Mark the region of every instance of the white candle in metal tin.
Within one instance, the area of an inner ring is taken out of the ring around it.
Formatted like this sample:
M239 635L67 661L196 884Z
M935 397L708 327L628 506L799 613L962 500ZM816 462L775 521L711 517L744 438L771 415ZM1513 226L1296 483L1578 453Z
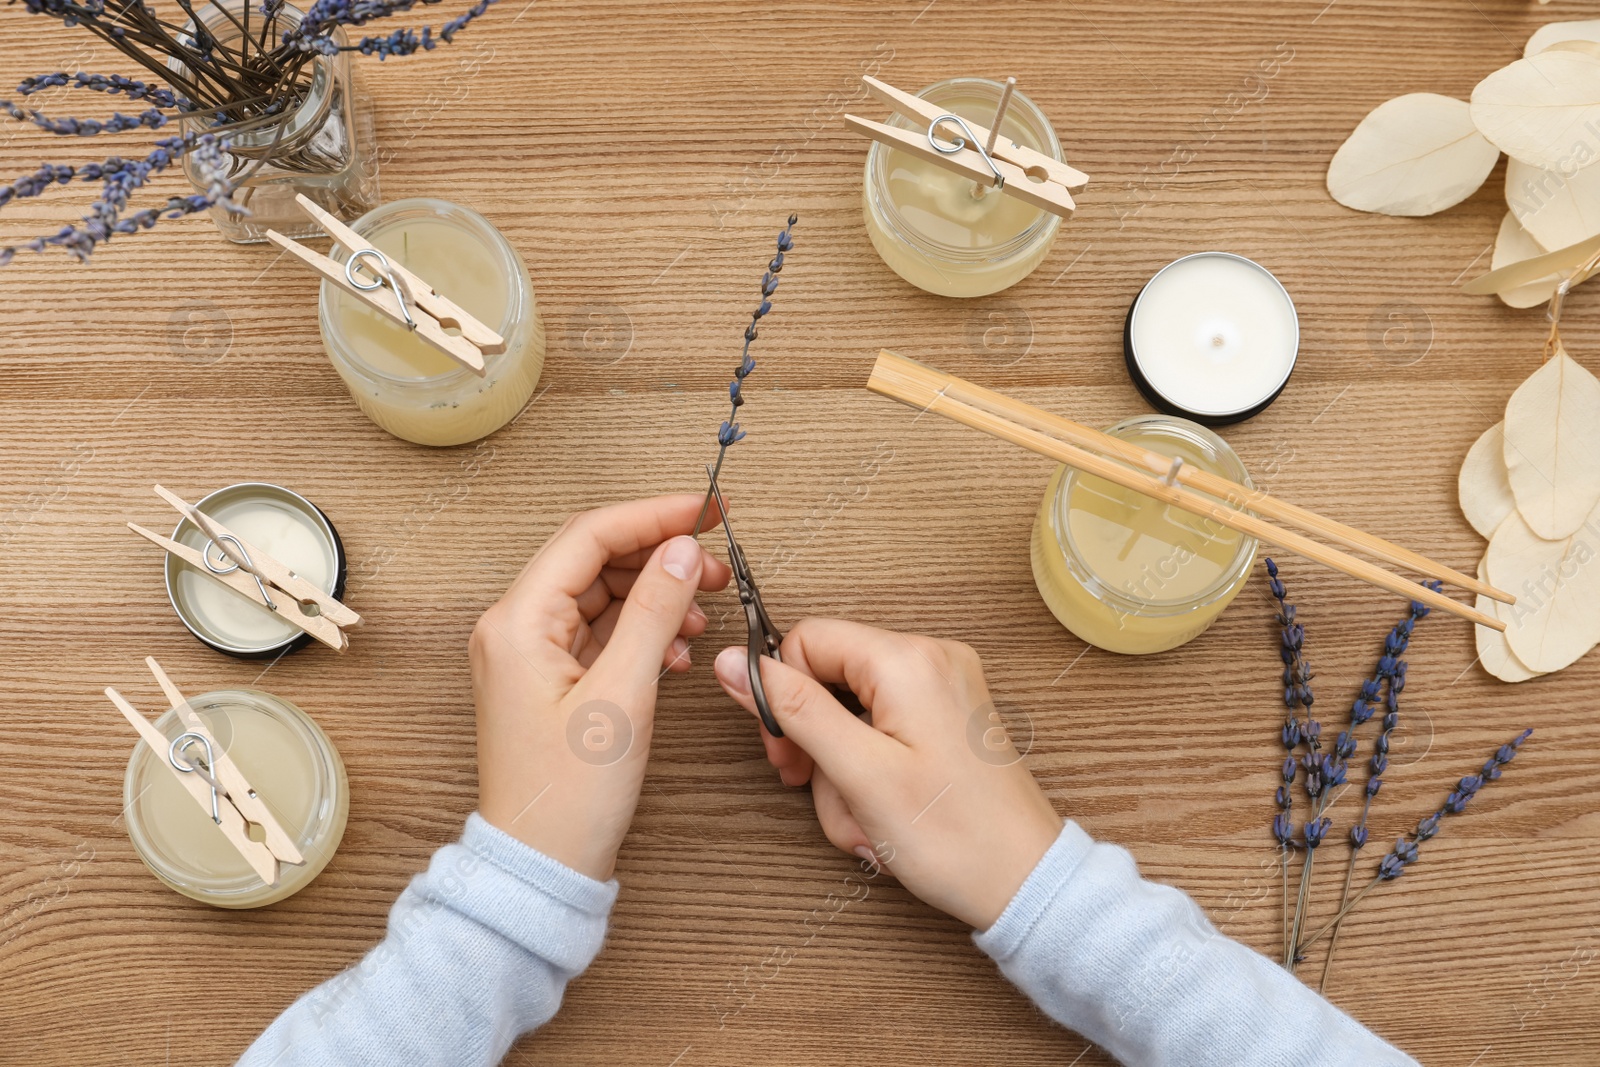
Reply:
M1127 331L1127 357L1136 382L1151 402L1168 413L1215 423L1237 421L1261 411L1285 386L1298 352L1298 321L1292 300L1274 276L1253 261L1227 253L1209 252L1181 258L1160 271L1139 294L1130 313Z
M332 592L338 565L333 542L306 502L274 486L248 483L220 491L200 503L201 509L262 551L324 590ZM277 648L301 635L302 631L257 600L249 599L194 567L173 559L169 564L170 589L179 614L199 636L230 651L250 653ZM175 539L203 551L209 540L201 530L186 521ZM209 552L214 561L222 557L214 545Z

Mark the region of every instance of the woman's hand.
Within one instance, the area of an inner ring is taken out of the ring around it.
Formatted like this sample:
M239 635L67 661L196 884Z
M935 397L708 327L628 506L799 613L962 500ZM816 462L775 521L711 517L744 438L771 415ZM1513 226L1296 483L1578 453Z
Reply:
M922 900L982 930L993 924L1058 835L1063 824L1006 737L987 690L978 656L965 644L881 630L837 620L806 619L791 630L781 646L782 663L762 658L762 680L774 715L786 736L777 740L762 730L769 757L787 785L811 784L818 818L828 839L841 849L883 865ZM745 649L725 648L716 661L717 678L732 698L753 713ZM871 725L848 713L820 683L844 684L871 710Z
M688 536L703 503L699 495L675 495L615 505L573 516L545 543L501 599L484 612L473 631L469 647L476 706L481 815L493 825L573 869L600 881L609 878L639 795L648 754L658 681L664 673L689 669L688 639L704 632L707 618L694 602L696 589L717 590L728 583L731 571Z

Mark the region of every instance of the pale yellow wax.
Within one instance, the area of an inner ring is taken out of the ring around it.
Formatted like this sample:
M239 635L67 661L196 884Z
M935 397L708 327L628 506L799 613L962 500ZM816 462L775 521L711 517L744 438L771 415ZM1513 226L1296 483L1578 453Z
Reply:
M129 830L143 859L160 880L182 894L220 907L251 908L278 901L302 889L323 869L339 843L348 817L348 787L342 762L325 735L302 711L269 694L239 690L208 693L191 701L207 729L262 798L307 860L303 865L280 864L277 885L266 884L165 765L167 752L154 753L141 743L130 764L127 781ZM169 740L184 731L170 710L155 723ZM204 750L192 745L184 755L200 758Z
M939 165L875 143L869 152L863 196L864 217L869 238L886 264L909 283L940 296L971 297L987 295L1011 286L1032 272L1048 253L1060 219L993 188L977 190L972 180ZM992 122L999 90L990 93L984 84L961 83L941 91L936 88L928 96L945 109L982 126ZM1052 133L1047 140L1024 117L1015 101L1001 125L1001 137L1052 155L1060 151ZM941 142L966 136L957 124L946 122L938 127ZM1019 236L1034 228L1034 237L1018 244Z
M321 527L307 514L278 500L229 495L206 507L206 512L245 540L323 590L332 593L337 567L334 550ZM189 622L217 642L243 651L273 648L303 633L267 607L259 598L252 599L220 583L200 569L178 561L175 574L174 594ZM208 541L204 531L185 523L178 540L203 552ZM209 552L213 561L226 560L215 546Z
M454 445L478 439L500 428L520 411L540 378L545 350L545 334L529 289L524 314L532 319L518 330L501 328L516 290L526 277L506 274L501 259L474 234L449 221L433 217L408 217L382 227L366 238L388 257L427 281L477 319L507 336L508 351L486 356L487 375L480 379L412 332L369 309L364 303L339 291L332 296L328 317L335 321L350 355L376 375L358 373L334 361L360 407L377 425L399 438L426 445Z
M1048 607L1061 623L1086 642L1110 651L1129 654L1153 653L1177 647L1205 631L1247 581L1256 543L1230 528L1093 476L1076 473L1063 500L1059 491L1069 468L1060 467L1051 479L1033 529L1030 554L1036 583ZM1190 443L1165 434L1118 434L1135 443L1227 477L1237 477Z

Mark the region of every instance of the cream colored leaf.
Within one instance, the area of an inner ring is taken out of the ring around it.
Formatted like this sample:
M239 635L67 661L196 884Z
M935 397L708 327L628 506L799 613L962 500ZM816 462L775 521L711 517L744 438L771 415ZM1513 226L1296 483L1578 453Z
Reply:
M1516 511L1496 531L1485 556L1489 582L1518 597L1518 603L1500 609L1508 627L1504 635L1511 652L1531 671L1544 673L1560 670L1575 661L1600 641L1600 539L1594 526L1582 525L1568 537L1551 540L1539 537ZM1593 517L1600 524L1600 512Z
M1543 284L1546 279L1573 276L1576 269L1600 253L1600 234L1552 253L1538 253L1529 258L1502 263L1503 246L1507 257L1541 247L1520 225L1513 215L1502 221L1501 232L1495 246L1494 269L1464 284L1461 291L1472 294L1506 293L1519 288ZM1509 237L1508 227L1516 227ZM1573 284L1579 284L1587 278L1581 278Z
M1435 94L1420 93L1402 96L1382 104L1366 116L1334 155L1327 174L1328 192L1341 204L1359 210L1402 216L1426 216L1462 202L1482 185L1498 159L1498 151L1475 128L1466 102Z
M1516 389L1507 404L1504 426L1504 454L1508 477L1519 512L1536 535L1551 541L1576 533L1600 500L1600 381L1558 347L1556 353Z
M1503 219L1496 240L1491 267L1496 270L1543 256L1547 252L1519 223L1514 214L1508 212ZM1526 284L1502 289L1497 294L1502 301L1512 308L1525 309L1547 302L1560 284L1563 275L1559 272L1552 272Z
M1479 662L1489 674L1504 682L1517 683L1539 676L1519 660L1511 650L1504 633L1480 625L1474 627ZM1499 617L1510 625L1509 608L1483 595L1477 595L1475 606L1480 612ZM1478 564L1477 575L1480 581L1488 581L1486 558ZM1507 614L1499 614L1504 608Z
M1469 448L1458 475L1458 499L1463 513L1475 530L1487 540L1516 506L1508 479L1504 455L1503 422L1490 427Z
M1472 93L1471 119L1487 139L1509 155L1533 166L1566 170L1578 146L1588 144L1591 160L1600 131L1600 57L1577 51L1547 50L1498 70L1479 83Z
M1569 172L1533 167L1513 158L1508 163L1506 174L1506 192L1508 205L1522 227L1544 248L1565 249L1600 234L1600 165Z
M1544 51L1557 44L1569 41L1581 41L1600 42L1600 20L1588 20L1551 23L1540 28L1531 35L1525 47L1525 57L1529 57Z

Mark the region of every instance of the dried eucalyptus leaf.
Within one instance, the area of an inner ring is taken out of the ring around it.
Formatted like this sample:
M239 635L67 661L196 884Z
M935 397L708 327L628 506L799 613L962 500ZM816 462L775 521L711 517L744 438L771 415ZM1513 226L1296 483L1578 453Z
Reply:
M1475 129L1467 103L1437 94L1420 93L1402 96L1382 104L1366 116L1334 155L1327 174L1328 192L1341 204L1359 210L1402 216L1427 216L1463 201L1480 187L1498 160L1498 150Z
M1559 344L1554 355L1517 388L1507 404L1504 426L1504 455L1507 473L1518 510L1534 534L1549 541L1566 538L1577 532L1600 501L1600 380L1571 358Z
M1532 671L1512 652L1504 633L1480 625L1474 627L1479 662L1489 674L1504 682L1517 683L1539 676L1539 672ZM1483 595L1477 595L1475 608L1483 613L1498 617L1510 627L1509 608ZM1486 559L1479 562L1477 574L1480 581L1488 581Z
M1593 55L1600 59L1600 44L1592 41L1576 40L1569 40L1556 43L1549 46L1545 51L1573 51Z
M1519 597L1517 604L1502 608L1501 616L1507 623L1506 640L1511 652L1531 671L1546 673L1562 669L1578 659L1600 640L1600 539L1589 525L1582 525L1569 536L1553 540L1540 537L1515 511L1496 531L1485 557L1489 582Z
M1520 224L1542 247L1562 249L1600 234L1600 165L1566 173L1557 170L1536 168L1512 158L1506 169L1506 192L1508 205Z
M1473 122L1488 140L1514 158L1537 167L1572 169L1571 159L1580 145L1589 146L1589 159L1594 159L1592 143L1600 129L1600 57L1571 50L1548 50L1517 61L1486 77L1473 90L1470 114Z
M1496 240L1491 267L1499 269L1543 256L1547 252L1520 224L1509 211L1503 219ZM1550 300L1562 279L1561 272L1552 272L1524 285L1500 289L1496 295L1510 307L1522 309L1536 306Z
M1531 35L1525 47L1525 58L1544 51L1557 44L1569 41L1581 41L1600 42L1600 20L1589 20L1552 23L1543 26Z
M1458 476L1458 499L1463 513L1470 525L1486 539L1492 538L1496 529L1517 506L1508 479L1504 455L1503 422L1490 427L1471 446L1464 460Z
M1520 225L1513 214L1503 221L1493 258L1494 269L1464 284L1461 289L1468 294L1502 294L1526 286L1530 287L1548 277L1564 276L1593 257L1600 249L1600 235L1553 252L1539 254L1519 261L1509 257L1520 251L1543 248ZM1508 226L1516 226L1516 233L1507 237ZM1502 246L1508 258L1502 266Z

